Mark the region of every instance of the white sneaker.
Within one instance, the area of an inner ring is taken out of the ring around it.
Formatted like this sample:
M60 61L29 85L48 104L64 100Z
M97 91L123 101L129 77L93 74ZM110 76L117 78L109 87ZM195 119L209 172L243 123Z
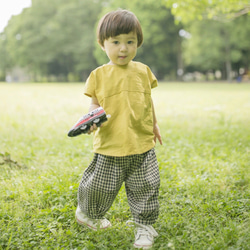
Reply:
M137 226L137 230L135 236L134 248L150 249L152 246L154 241L154 237L156 237L159 235L151 225L145 225L134 222L133 223ZM132 221L128 221L128 223Z
M111 226L111 225L110 221L104 218L105 219L92 219L88 217L81 211L79 205L76 210L75 216L77 223L83 226L86 226L91 229L97 231L95 230L101 229L105 229Z

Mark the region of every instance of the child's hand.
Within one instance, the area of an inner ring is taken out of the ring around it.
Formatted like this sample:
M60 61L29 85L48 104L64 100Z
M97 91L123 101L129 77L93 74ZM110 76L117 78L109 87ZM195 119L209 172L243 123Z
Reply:
M158 124L154 124L154 129L153 130L155 137L154 135L154 140L156 144L156 139L158 139L158 140L162 146L162 141L160 131Z
M98 129L96 128L98 128L96 124L93 124L90 128L88 132L88 134L90 134L96 130ZM112 116L108 114L107 117L108 119ZM98 127L102 127L104 125L102 124Z
M90 134L96 130L97 130L98 126L97 128L96 124L93 124L90 128L88 132L88 134ZM102 123L100 127L102 127L103 124Z

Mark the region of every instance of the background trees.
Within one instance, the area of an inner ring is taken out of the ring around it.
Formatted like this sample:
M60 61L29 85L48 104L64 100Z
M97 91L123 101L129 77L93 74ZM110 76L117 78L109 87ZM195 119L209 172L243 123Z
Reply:
M245 14L249 13L250 9L250 4L248 0L240 0L242 1L234 0L198 0L200 1L192 0L164 0L165 5L171 8L173 15L175 15L176 19L184 23L187 23L193 20L197 20L210 19L221 21L226 21L231 20Z
M184 47L186 63L187 67L202 71L211 71L220 70L222 74L222 78L231 81L234 74L235 75L246 74L249 68L249 57L250 53L249 44L248 45L250 26L249 15L244 15L250 12L250 4L248 0L244 0L240 1L236 0L223 0L219 1L213 0L206 1L184 0L165 0L166 6L170 7L177 23L182 22L192 35L192 37L189 41L185 41Z
M224 79L231 81L234 75L241 75L241 69L246 71L249 67L250 50L248 41L250 32L250 27L245 24L249 21L249 17L245 16L242 16L231 22L224 23L212 20L204 20L190 24L188 30L192 35L191 39L185 42L185 47L184 52L186 61L186 65L192 65L195 69L203 72L208 70L213 71L220 69Z
M6 63L8 60L9 64L4 64L5 68L9 68L17 65L28 68L33 75L34 80L38 79L42 76L47 76L51 75L58 76L60 80L66 80L72 78L71 80L78 80L89 73L97 64L93 54L95 35L93 31L98 15L101 9L101 4L97 1L88 0L76 1L58 0L54 1L44 0L33 0L31 8L25 9L22 14L12 18L4 32L5 38L3 45L7 54Z
M8 25L0 36L0 78L4 79L5 73L17 66L26 69L34 81L80 81L85 80L91 70L103 63L107 62L106 56L96 43L95 28L100 17L111 9L125 8L135 12L142 25L144 33L144 42L135 60L139 60L149 65L160 80L169 80L182 79L187 72L199 71L204 73L219 71L223 78L230 80L249 68L249 56L250 52L249 43L250 34L249 15L245 15L249 8L246 0L238 2L234 0L226 1L196 1L192 0L180 1L169 0L165 2L149 0L142 1L138 0L131 1L125 0L109 0L105 1L97 0L80 0L76 1L58 0L53 1L45 0L33 0L31 7L24 10L20 15L12 17Z

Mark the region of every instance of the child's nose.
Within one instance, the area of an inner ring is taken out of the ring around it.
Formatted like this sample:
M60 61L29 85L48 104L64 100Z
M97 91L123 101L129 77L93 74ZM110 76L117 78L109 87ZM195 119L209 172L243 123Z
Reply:
M120 50L122 51L126 51L127 49L127 45L125 44L121 44L121 46Z

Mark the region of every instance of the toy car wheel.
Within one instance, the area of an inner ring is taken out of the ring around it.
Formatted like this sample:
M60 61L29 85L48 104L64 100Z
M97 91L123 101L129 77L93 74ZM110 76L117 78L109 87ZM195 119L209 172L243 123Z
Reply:
M97 119L93 120L93 123L98 124L100 122L100 118L95 118Z
M85 130L87 127L86 123L85 125L81 126L80 128L81 130Z

